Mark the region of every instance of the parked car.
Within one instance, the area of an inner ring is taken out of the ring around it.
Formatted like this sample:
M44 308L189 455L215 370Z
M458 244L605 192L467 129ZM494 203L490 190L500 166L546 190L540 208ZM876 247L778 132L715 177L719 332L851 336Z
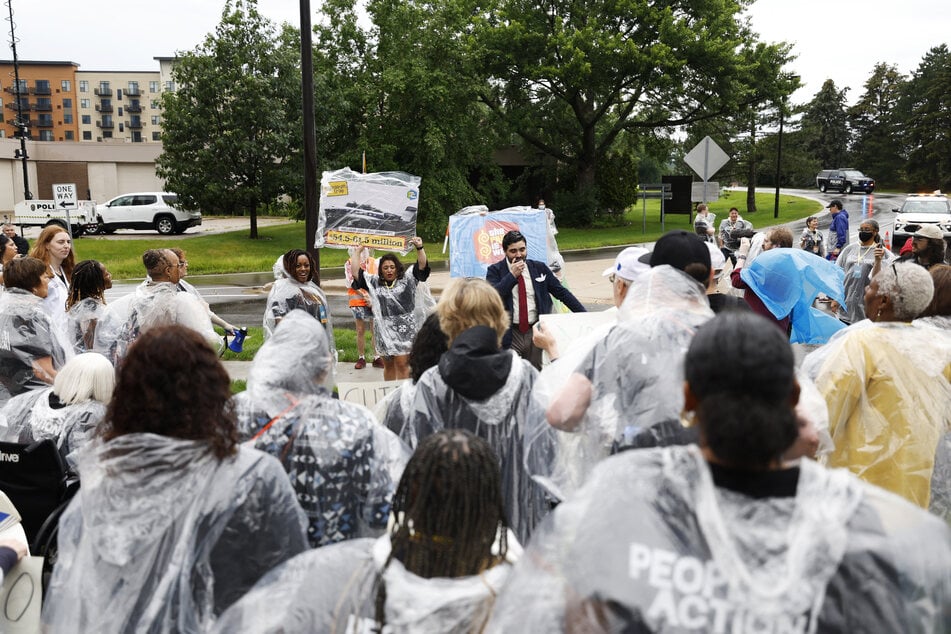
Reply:
M951 205L947 196L938 192L928 195L911 195L906 198L900 207L892 210L896 215L894 221L893 238L891 248L897 254L910 236L911 236L924 225L929 224L936 225L943 232L945 241L951 246Z
M201 225L201 213L197 211L187 211L177 208L178 197L175 193L157 192L138 192L118 196L96 207L97 223L91 227L86 227L90 232L111 233L118 229L153 229L163 235L183 232L188 228Z
M839 169L823 170L818 173L816 179L818 189L824 193L828 190L836 190L841 193L850 194L854 191L863 191L867 193L872 193L875 187L875 181L854 168L841 168Z

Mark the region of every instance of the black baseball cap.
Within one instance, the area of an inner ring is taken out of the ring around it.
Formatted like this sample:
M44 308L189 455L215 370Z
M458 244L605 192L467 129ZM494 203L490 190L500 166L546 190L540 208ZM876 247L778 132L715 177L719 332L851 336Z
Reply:
M842 209L844 209L842 202L838 199L833 199L827 206L827 208L830 208L834 206L841 210Z
M696 279L702 284L707 285L711 268L711 261L710 252L703 239L694 233L683 230L673 230L665 234L655 243L653 251L638 258L642 263L646 263L653 267L663 265L669 265L690 275ZM690 265L703 265L698 267Z

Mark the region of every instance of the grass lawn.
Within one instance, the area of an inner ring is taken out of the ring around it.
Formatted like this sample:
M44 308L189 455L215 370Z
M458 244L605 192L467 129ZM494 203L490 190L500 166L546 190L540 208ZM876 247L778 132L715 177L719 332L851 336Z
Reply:
M263 344L263 327L249 327L247 336L242 347L242 353L235 353L228 349L223 352L222 359L226 361L251 361ZM355 363L357 359L356 335L355 330L344 328L335 328L334 333L335 341L338 352L338 361L343 362ZM365 331L365 337L368 362L372 360L372 343L370 333ZM219 335L223 335L223 330L217 327L216 331Z
M285 225L260 227L258 240L247 239L247 229L214 235L159 237L141 240L117 240L96 236L81 238L75 242L76 259L95 259L104 263L115 279L143 278L141 255L146 249L178 246L186 251L191 275L270 271L277 257L292 248L301 248L305 245L304 222L292 222ZM557 239L561 251L655 241L662 233L659 216L660 200L647 200L646 210L647 220L646 233L642 224L643 206L640 202L630 208L619 224L600 223L588 228L559 228ZM822 206L811 200L792 196L780 196L780 218L773 219L774 194L757 194L758 213L743 216L757 227L769 226L803 218L818 212ZM726 217L730 206L745 207L746 191L726 191L719 201L708 204L718 223ZM347 258L347 251L342 249L321 249L321 268L341 267ZM693 230L686 215L667 215L665 230L681 228ZM446 260L440 243L429 243L427 254L432 261Z

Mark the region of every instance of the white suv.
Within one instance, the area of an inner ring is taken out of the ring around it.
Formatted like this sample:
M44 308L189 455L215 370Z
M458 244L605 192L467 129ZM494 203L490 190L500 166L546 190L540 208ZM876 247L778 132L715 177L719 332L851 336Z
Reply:
M197 211L184 211L175 207L178 199L177 194L162 192L140 192L118 196L96 207L97 225L88 228L89 232L112 233L118 229L153 229L164 235L184 232L187 228L201 225L201 213Z
M928 195L911 195L906 198L901 207L891 210L897 214L894 220L894 227L892 245L892 250L897 253L905 243L921 226L928 224L936 225L943 233L946 241L951 242L951 206L947 197L939 192Z

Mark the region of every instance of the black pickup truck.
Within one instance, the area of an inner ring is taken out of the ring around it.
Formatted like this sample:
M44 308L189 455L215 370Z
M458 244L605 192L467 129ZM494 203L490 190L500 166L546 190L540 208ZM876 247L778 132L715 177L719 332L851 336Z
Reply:
M850 194L856 191L862 191L866 193L872 193L875 187L875 180L852 168L842 168L840 169L822 170L817 174L816 183L819 190L824 193L828 190L836 190L841 193Z

